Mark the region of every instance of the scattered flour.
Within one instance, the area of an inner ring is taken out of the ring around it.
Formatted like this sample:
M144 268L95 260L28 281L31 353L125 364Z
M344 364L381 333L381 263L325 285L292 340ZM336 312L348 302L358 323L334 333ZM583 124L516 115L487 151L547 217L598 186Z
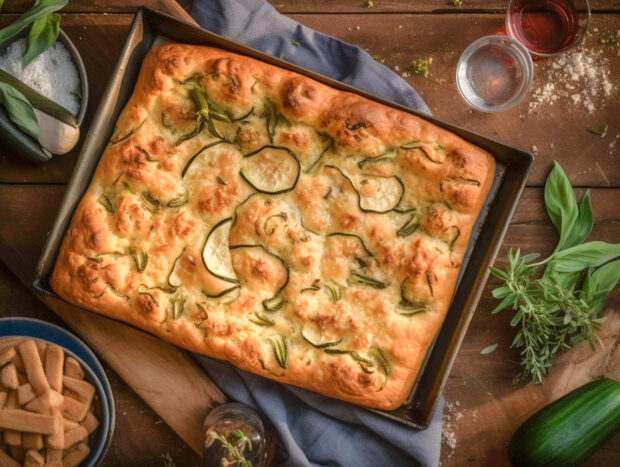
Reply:
M69 53L59 40L43 53L30 62L25 69L21 68L20 60L26 49L26 39L21 39L13 42L8 46L4 55L0 56L0 68L11 74L49 99L61 105L74 114L78 113L80 106L79 92L80 80L77 70L72 61Z
M456 400L454 403L446 401L445 406L445 410L443 419L442 442L450 451L447 457L449 460L452 456L457 444L456 436L454 430L454 423L460 420L464 417L463 413L459 410L460 402Z
M541 62L539 66L543 68L541 75L545 84L534 89L529 107L529 113L537 111L541 105L545 106L552 105L558 99L569 100L573 105L582 107L589 113L605 106L614 88L610 78L611 73L609 59L604 57L603 49L594 50L582 46L552 59Z

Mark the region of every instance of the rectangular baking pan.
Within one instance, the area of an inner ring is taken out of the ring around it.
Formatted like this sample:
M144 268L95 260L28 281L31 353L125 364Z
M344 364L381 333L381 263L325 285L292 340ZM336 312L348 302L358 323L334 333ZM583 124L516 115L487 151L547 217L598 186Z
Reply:
M452 132L493 154L497 165L494 184L475 227L462 268L457 289L444 323L427 354L423 367L406 402L394 411L369 410L412 427L423 429L429 424L469 324L472 318L488 277L488 267L493 263L514 211L533 161L531 154L509 146L351 87L339 82L241 45L182 21L148 8L141 8L136 14L123 50L95 114L50 234L44 247L35 272L34 287L38 292L56 296L49 283L56 257L73 213L89 184L100 157L113 131L116 120L132 92L144 57L154 44L168 41L212 46L248 56L301 74L338 89L358 94L369 99L418 116Z

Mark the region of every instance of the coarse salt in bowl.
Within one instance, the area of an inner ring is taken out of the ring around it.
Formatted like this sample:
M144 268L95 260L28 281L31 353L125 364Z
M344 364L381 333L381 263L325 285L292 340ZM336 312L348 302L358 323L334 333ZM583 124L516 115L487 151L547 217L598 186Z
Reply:
M77 116L80 108L81 99L79 74L70 54L61 41L57 41L48 49L32 60L26 67L22 68L21 59L26 50L26 38L13 41L8 45L4 54L0 55L0 68L9 73L44 96L62 106Z

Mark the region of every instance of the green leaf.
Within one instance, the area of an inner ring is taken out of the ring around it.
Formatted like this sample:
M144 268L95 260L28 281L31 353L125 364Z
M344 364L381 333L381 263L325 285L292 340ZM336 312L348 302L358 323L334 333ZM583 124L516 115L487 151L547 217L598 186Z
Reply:
M555 253L553 257L554 268L559 272L564 272L579 271L591 267L596 267L620 257L620 244L612 244L600 241L593 241L566 249Z
M14 123L26 133L37 141L39 132L39 126L32 106L25 96L18 91L13 87L5 83L0 82L0 101L7 111L10 119Z
M547 212L552 222L558 231L560 236L557 248L561 248L565 241L578 215L578 208L574 193L568 178L560 165L556 162L554 166L546 180L544 196Z
M514 299L515 299L513 295L512 294L504 298L504 300L490 313L494 314L498 313L500 311L513 303Z
M58 37L60 28L60 15L56 13L48 13L41 16L33 22L27 40L27 48L25 53L21 60L22 67L26 68L31 61L50 47L55 43Z
M497 299L502 298L508 295L512 292L511 288L507 286L503 286L495 289L492 292L492 296Z
M524 311L521 307L513 317L510 323L511 327L515 327L519 323L524 312Z
M497 343L490 345L481 350L480 353L482 355L486 355L491 353L497 349L498 345Z
M564 249L580 244L587 238L591 231L594 222L589 188L582 199L580 205L579 212L575 221L561 248Z
M616 286L620 279L620 261L616 260L608 263L595 270L590 269L586 275L582 288L582 297L589 305L593 314L597 314L601 310L608 295Z
M492 275L494 275L494 276L504 280L507 280L509 277L505 272L497 268L493 267L489 267L489 269Z
M43 15L56 11L64 7L68 2L68 0L37 0L33 7L22 15L15 21L4 28L0 30L0 43L1 43L13 37L23 30L23 29Z

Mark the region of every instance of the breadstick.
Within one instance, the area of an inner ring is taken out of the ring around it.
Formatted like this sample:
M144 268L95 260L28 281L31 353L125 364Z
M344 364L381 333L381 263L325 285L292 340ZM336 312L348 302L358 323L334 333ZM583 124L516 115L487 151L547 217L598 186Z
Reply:
M17 353L16 353L9 363L11 363L15 366L17 370L23 373L25 370L22 360L19 354Z
M10 391L8 394L6 402L4 409L15 409L19 407L18 402L17 391Z
M22 438L23 447L26 449L33 449L37 451L41 450L43 447L43 438L41 434L31 433L23 433Z
M0 367L3 366L13 359L12 358L16 355L15 348L12 346L2 350L0 353Z
M54 390L58 392L62 392L62 383L63 371L64 353L63 349L58 345L52 344L47 349L45 359L45 373L50 386Z
M61 423L61 419L57 417L29 412L25 410L13 409L0 410L0 428L25 432L45 434L52 434L58 430L62 430Z
M4 451L0 450L0 465L3 467L21 467L21 464L17 462L7 454Z
M10 446L21 446L22 442L22 434L20 431L12 430L8 430L8 429L4 431L4 443Z
M28 379L35 393L39 395L50 388L46 377L43 368L36 344L30 339L19 344L18 347L19 354L21 355Z
M44 342L43 341L35 340L35 344L40 357L41 362L45 362L45 356L48 345Z
M0 408L1 410L4 406L7 399L8 393L3 391L4 392L0 392Z
M63 426L63 430L66 431L78 427L80 424L74 421L63 418L63 422L62 420Z
M65 375L77 379L84 379L84 373L82 368L78 361L72 357L68 356L65 361Z
M61 466L62 464L62 450L57 449L47 448L46 451L46 462L47 464L51 464L60 463Z
M78 400L87 404L90 406L92 402L95 393L95 389L93 385L86 381L64 376L62 380L65 388L73 391L76 395Z
M84 443L81 443L71 450L63 459L63 467L76 467L87 457L90 452L90 448Z
M67 449L80 442L87 438L88 434L87 430L83 426L79 426L76 428L68 431L64 433L64 449Z
M88 412L82 424L86 429L88 433L88 435L92 434L97 428L99 426L99 422L92 412Z
M27 450L25 458L24 467L43 467L44 459L42 455L38 452L34 450Z
M89 407L88 405L69 397L65 397L64 399L62 412L64 417L70 420L80 422L84 419L88 411Z
M46 446L50 448L57 449L64 449L65 445L65 434L62 428L62 416L58 410L54 415L59 420L58 424L59 422L60 429L56 432L46 437Z
M4 441L7 445L14 446L21 445L21 434L19 431L11 430L6 430L3 437ZM12 391L8 394L5 408L6 410L14 409L18 408L18 400L17 391Z
M14 390L19 387L19 383L17 375L17 371L15 365L11 363L5 366L0 372L0 380L4 386L10 389Z
M25 406L26 409L30 411L42 414L52 414L54 410L60 408L62 405L65 397L55 391L50 389L41 394Z
M34 393L30 384L28 383L22 385L17 389L18 405L22 406L32 401L36 397Z

